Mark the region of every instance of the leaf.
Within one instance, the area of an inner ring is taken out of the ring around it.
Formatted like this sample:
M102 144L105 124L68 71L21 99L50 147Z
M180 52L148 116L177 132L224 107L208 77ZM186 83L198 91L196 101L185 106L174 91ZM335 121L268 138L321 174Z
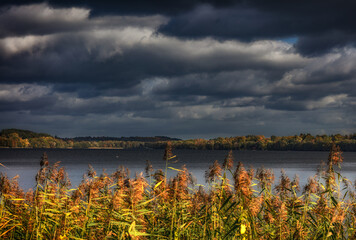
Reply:
M0 163L0 167L1 166L5 168L10 169L4 165Z
M238 221L237 219L234 223L232 228L227 232L223 238L224 239L226 239L229 235L229 234L239 227L239 225L235 223L239 222Z
M86 225L88 226L87 227L97 226L101 224L99 223L90 223Z
M11 221L13 220L11 219L9 220L3 224L0 228L1 229L5 226Z
M232 197L232 195L230 195L224 202L221 206L219 210L219 213L229 201Z
M133 230L134 229L135 230L136 223L137 222L133 221L130 226L128 231L129 231L130 234Z
M172 156L167 159L170 160L177 157L176 156L176 155Z
M86 239L80 238L78 238L74 236L70 236L69 240L70 239L80 240L84 240Z
M337 200L331 195L330 197L334 206L337 206L338 204Z
M240 231L241 234L244 234L246 231L246 225L245 224L241 224Z
M163 180L159 182L154 186L154 190L155 189L162 184Z
M184 170L177 169L172 167L168 167L168 168L173 170L182 172Z
M16 227L16 225L14 226L8 230L4 232L0 235L0 237L4 235L8 232L12 230L12 229Z
M142 206L147 204L155 200L155 198L153 198L137 205L138 206Z
M131 235L136 236L150 236L150 234L143 232L136 231Z
M313 223L314 228L317 228L316 223L317 225L317 222L313 216L310 212L308 212L306 213L310 216L311 220L309 218L308 220L312 225Z

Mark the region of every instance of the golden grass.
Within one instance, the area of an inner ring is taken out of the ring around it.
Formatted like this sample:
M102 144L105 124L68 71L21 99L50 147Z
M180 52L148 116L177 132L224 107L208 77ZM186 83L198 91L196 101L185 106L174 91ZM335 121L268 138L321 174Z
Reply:
M25 193L19 187L16 178L10 179L1 173L0 184L1 198L0 209L0 239L246 239L356 239L356 201L353 184L338 173L335 168L342 160L341 150L333 145L330 152L328 162L316 175L309 178L307 185L300 189L298 177L292 180L283 173L278 182L274 184L274 173L267 169L246 169L240 162L234 170L232 151L228 154L222 167L217 161L206 172L207 187L194 185L192 176L185 167L178 169L175 177L167 179L167 173L170 163L175 158L168 144L164 157L167 171L159 170L155 172L148 161L145 176L141 173L130 179L128 170L122 167L112 174L97 174L91 166L78 188L71 189L69 180L65 171L58 164L50 165L45 154L41 159L41 167L36 177L36 188Z

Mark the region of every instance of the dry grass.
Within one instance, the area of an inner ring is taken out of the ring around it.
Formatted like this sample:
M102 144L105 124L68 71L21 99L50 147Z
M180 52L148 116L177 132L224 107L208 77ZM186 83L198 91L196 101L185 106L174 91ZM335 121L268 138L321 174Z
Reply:
M25 193L19 188L16 177L11 180L1 173L0 186L1 195L0 212L0 239L247 239L356 239L356 202L353 184L339 174L334 167L343 161L339 147L332 146L327 164L308 180L308 184L300 190L298 177L291 180L283 172L278 182L274 184L274 173L267 169L258 169L256 173L251 169L246 169L240 162L234 170L232 151L227 156L222 167L217 161L206 171L207 188L194 185L192 177L186 168L182 166L174 178L166 179L170 163L175 159L169 144L163 159L166 163L166 170L153 171L151 164L147 163L145 176L138 174L133 178L129 177L129 171L122 167L110 175L103 173L99 176L91 166L78 188L70 189L70 183L66 173L58 164L50 165L45 154L41 159L41 167L36 177L36 188Z

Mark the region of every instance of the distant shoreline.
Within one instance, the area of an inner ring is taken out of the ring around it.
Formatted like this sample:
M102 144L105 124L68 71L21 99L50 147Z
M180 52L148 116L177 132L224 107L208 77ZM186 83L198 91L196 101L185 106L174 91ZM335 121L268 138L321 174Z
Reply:
M63 138L54 137L45 133L38 133L27 130L15 129L5 129L0 132L0 147L5 148L62 149L114 149L118 150L123 149L165 149L167 144L171 144L173 149L212 150L240 150L263 151L329 151L333 144L338 145L342 151L349 152L356 152L356 133L347 135L336 134L334 135L316 135L306 134L302 133L298 135L288 136L274 136L266 137L262 135L253 135L229 137L220 137L208 140L199 138L195 139L182 140L163 136L147 137L122 137L118 138L108 137L91 137Z
M18 147L0 147L0 151L1 149L18 150L22 149L33 150L85 150L139 150L137 151L146 150L165 150L162 148L108 148L110 147L104 148L92 148L94 147L88 148L40 148ZM203 149L181 148L176 148L172 150L181 150L202 151L229 151L229 150L245 152L298 152L329 152L329 150L298 150L297 149L293 150L288 150L284 149L278 150L264 150L259 149L255 150L247 149ZM349 151L346 150L342 152L356 152L356 151Z

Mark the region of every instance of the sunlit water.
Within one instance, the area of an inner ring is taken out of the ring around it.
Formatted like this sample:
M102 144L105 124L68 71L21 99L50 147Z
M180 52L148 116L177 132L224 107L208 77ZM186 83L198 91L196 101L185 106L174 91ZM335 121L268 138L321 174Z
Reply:
M0 166L0 171L7 174L9 177L20 176L19 183L22 188L27 189L33 187L35 183L35 176L39 168L40 158L43 152L47 152L50 163L61 162L60 166L65 167L73 186L77 186L88 169L88 164L91 164L99 175L104 169L108 173L112 173L121 165L129 169L133 177L136 171L137 173L144 171L146 160L150 160L155 170L165 168L165 163L162 159L165 150L119 150L63 149L0 149L0 161L5 167ZM314 175L321 161L327 161L328 156L328 152L290 151L233 151L236 166L237 161L241 161L247 168L252 167L256 169L262 166L273 170L276 176L276 182L282 168L289 177L293 178L295 174L299 175L302 186L307 182L307 178ZM188 169L195 177L198 184L205 184L204 173L215 160L219 160L222 163L228 151L218 150L174 150L173 152L177 157L178 162L170 165L171 167L178 168L185 164ZM342 174L354 182L356 178L356 152L343 152L344 160L342 164ZM174 170L170 170L170 175L175 174Z

